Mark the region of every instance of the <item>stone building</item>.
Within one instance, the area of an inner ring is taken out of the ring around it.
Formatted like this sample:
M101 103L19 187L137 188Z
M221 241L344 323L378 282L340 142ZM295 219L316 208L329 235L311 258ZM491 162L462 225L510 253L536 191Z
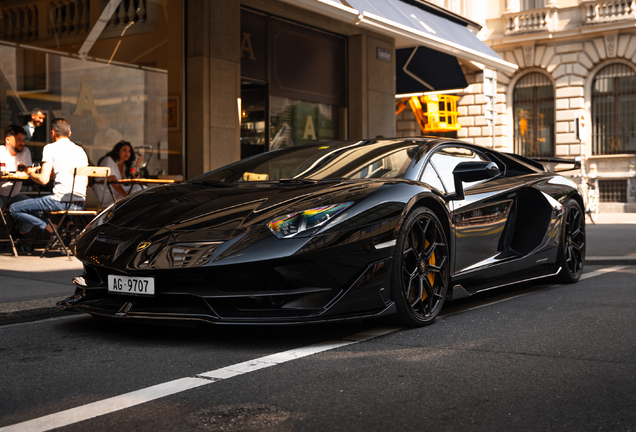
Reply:
M573 175L586 176L598 185L602 211L621 211L636 212L636 26L636 4L632 1L559 0L478 0L466 3L439 0L439 4L463 13L483 26L478 36L506 60L519 66L515 73L499 72L494 129L488 125L485 116L486 102L483 95L482 73L467 73L469 85L460 95L459 107L461 128L457 134L459 138L482 145L530 156L583 157L584 171ZM407 111L397 117L397 133L403 136L418 132L417 125ZM577 134L577 117L582 127Z

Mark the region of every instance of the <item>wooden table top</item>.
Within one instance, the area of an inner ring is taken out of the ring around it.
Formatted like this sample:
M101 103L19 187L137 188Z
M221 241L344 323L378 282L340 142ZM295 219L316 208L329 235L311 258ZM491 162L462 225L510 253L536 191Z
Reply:
M0 176L0 180L27 180L29 179L29 175L25 172L12 172Z
M110 184L168 184L176 182L171 179L155 179L137 178L132 179L125 179L110 181L107 182Z

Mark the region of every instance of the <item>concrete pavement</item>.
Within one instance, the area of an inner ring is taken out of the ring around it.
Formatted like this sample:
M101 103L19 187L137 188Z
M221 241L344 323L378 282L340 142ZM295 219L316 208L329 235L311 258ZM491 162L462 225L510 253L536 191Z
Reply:
M82 264L74 257L70 260L64 255L47 256L43 258L27 255L16 257L4 252L0 257L0 325L7 323L59 315L64 313L55 306L56 302L73 293L74 289L72 282L73 277L81 275L83 271Z
M4 251L0 256L0 325L9 323L50 317L65 314L54 305L60 300L74 292L72 279L82 273L82 264L74 257L70 260L64 255L50 254L42 259L38 256L21 256L17 258ZM601 213L595 225L587 221L587 252L586 263L590 265L636 264L636 213Z

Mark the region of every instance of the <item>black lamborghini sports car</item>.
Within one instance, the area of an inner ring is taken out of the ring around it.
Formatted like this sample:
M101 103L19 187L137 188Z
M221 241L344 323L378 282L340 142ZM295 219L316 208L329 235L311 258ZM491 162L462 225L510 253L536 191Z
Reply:
M84 263L84 274L75 278L76 293L57 304L63 309L122 319L188 320L222 324L283 324L332 321L394 314L403 325L418 326L432 323L446 299L452 300L508 284L548 277L574 283L582 274L585 252L584 202L575 182L547 170L540 163L517 155L501 153L459 141L432 138L321 142L271 151L236 162L180 184L153 187L119 201L90 222L76 242L76 256Z

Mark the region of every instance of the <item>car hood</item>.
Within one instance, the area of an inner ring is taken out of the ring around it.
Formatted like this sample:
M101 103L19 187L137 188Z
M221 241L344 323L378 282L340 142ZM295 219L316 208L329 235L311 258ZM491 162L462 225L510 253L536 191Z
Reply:
M255 225L264 225L274 218L285 214L334 203L356 201L366 196L384 184L384 182L328 181L312 184L263 183L217 186L195 183L186 183L149 189L120 202L115 207L113 216L108 223L120 229L148 230L153 231L159 229L174 231L211 230L224 232L227 239L236 230Z

